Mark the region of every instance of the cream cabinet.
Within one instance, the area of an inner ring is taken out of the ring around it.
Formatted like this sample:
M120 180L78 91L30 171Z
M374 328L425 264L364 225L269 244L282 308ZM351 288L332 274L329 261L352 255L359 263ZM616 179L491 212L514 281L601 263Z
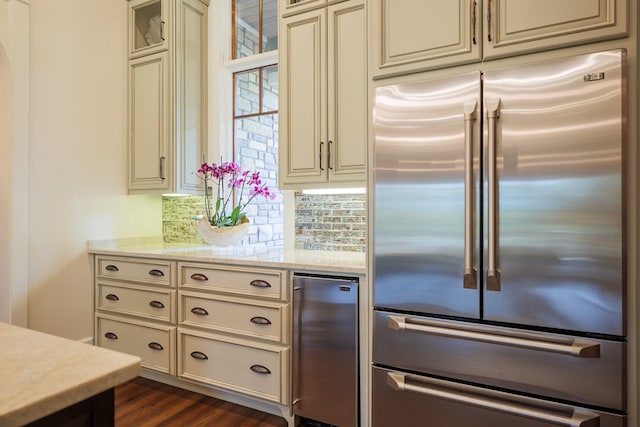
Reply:
M203 192L202 181L194 174L207 154L207 124L208 0L128 0L129 17L128 136L129 140L128 185L130 194L149 194L172 193L197 194Z
M367 107L367 86L366 13L364 0L350 0L341 2L324 2L327 6L310 1L292 4L291 8L314 4L317 8L301 13L287 15L285 9L279 24L279 60L280 82L279 102L280 128L280 162L279 185L281 189L292 189L364 185L366 174Z
M95 345L139 356L146 371L163 375L152 377L179 386L194 382L204 387L239 393L247 397L269 402L286 415L290 413L290 358L291 338L290 275L288 270L204 263L105 255L95 255L94 263Z
M95 345L135 355L142 359L142 367L171 375L176 373L176 328L177 310L176 263L172 261L134 259L122 257L98 256L95 260L94 294L95 300Z
M624 37L627 33L627 20L628 0L453 0L449 1L429 0L370 0L369 5L370 40L371 62L370 66L372 77L377 78L474 62L486 59L520 54L617 37Z
M263 269L195 263L179 263L178 320L178 377L217 386L283 405L289 405L290 299L288 270Z

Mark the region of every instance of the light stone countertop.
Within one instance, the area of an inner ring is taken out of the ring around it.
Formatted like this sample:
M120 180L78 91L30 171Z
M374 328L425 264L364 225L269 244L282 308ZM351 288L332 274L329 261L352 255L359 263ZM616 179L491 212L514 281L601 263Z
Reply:
M21 426L51 414L116 386L138 376L140 369L140 358L82 343L0 322L0 427Z
M247 266L284 268L299 271L324 272L330 274L355 274L364 275L366 271L366 253L335 251L325 251L273 248L257 248L250 246L242 246L220 247L189 244L164 243L161 237L150 237L148 238L138 238L107 240L94 240L88 242L88 252L94 254L141 257L147 258L166 259L196 262L214 262Z

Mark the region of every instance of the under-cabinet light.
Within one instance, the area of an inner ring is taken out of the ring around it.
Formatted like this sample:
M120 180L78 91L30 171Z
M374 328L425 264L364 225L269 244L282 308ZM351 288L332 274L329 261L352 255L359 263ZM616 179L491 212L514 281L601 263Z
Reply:
M360 188L343 188L321 189L308 189L302 190L303 194L329 195L334 194L365 194L366 191L364 187Z

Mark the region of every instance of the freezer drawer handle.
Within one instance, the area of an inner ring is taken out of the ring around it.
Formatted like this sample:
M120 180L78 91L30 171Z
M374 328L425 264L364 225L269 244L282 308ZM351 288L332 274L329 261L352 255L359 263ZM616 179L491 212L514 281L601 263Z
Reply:
M389 328L400 331L407 331L469 340L535 350L585 358L598 358L600 354L600 345L593 342L567 338L550 341L538 339L530 333L519 337L515 331L510 335L500 335L471 330L445 326L436 322L431 323L427 320L421 320L417 322L402 316L389 316L388 321Z
M505 393L496 392L481 389L477 387L445 382L440 380L389 372L387 376L387 384L396 391L417 393L423 395L439 398L467 405L531 419L546 423L568 427L600 427L599 415L588 411L575 409L568 411L568 406L544 408L534 407L534 403L526 398L514 395L509 395L509 401L502 401L499 397L507 397ZM420 384L413 384L408 381L420 382ZM518 404L512 402L519 400Z

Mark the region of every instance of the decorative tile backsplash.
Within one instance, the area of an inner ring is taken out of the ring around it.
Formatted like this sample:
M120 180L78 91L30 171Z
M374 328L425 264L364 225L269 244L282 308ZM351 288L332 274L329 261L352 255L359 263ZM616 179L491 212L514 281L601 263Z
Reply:
M295 247L299 249L366 252L366 203L364 194L330 195L312 195L295 193ZM198 234L194 225L194 217L203 213L204 209L203 198L199 196L162 196L163 221L163 240L167 243L190 243L205 244ZM260 235L271 238L277 237L281 239L283 231L280 224L271 225L266 221L261 221L257 215L254 219L256 225L255 236L249 236L243 244L265 244L260 241ZM263 229L269 225L269 233Z
M295 219L295 248L302 249L337 251L345 251L366 252L366 199L364 194L316 195L301 194L297 193L295 197L296 212Z

